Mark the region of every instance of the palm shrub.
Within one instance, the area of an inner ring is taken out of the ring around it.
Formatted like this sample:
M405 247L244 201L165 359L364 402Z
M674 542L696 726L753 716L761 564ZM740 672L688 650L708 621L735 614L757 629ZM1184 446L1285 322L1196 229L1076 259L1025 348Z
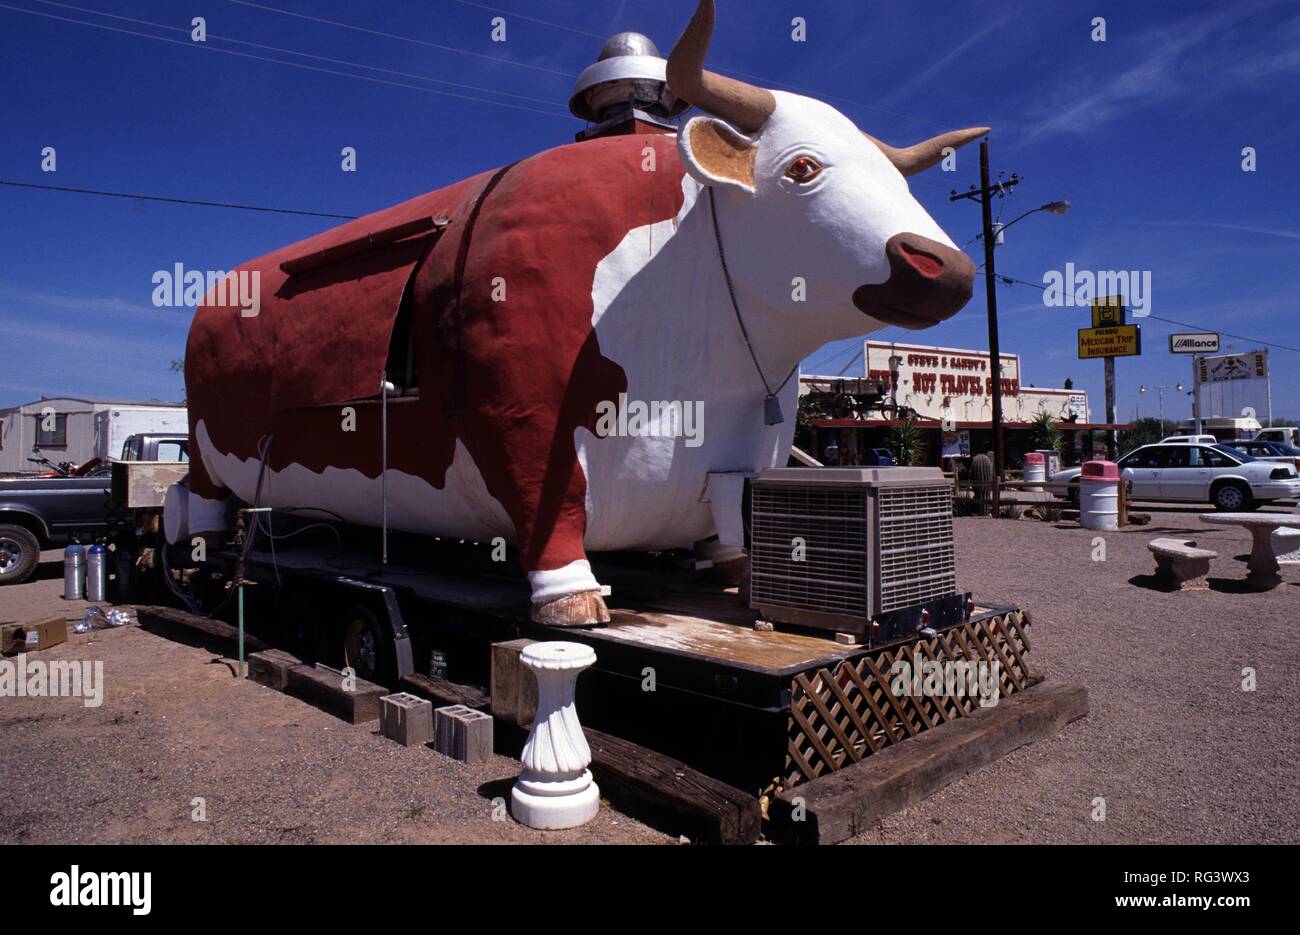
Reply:
M891 430L889 437L889 444L893 451L896 464L903 466L910 466L915 465L920 461L923 444L923 438L921 430L916 426L912 419L905 419Z

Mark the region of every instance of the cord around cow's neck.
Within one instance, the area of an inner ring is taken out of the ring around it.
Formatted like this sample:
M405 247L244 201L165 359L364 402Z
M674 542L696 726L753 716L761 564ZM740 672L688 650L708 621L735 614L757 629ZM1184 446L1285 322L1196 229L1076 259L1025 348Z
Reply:
M765 391L765 424L769 425L778 424L784 421L776 394L782 391L798 369L799 363L795 363L787 377L773 390L765 377L742 316L727 263L716 212L716 205L713 187L708 185L707 189L713 228L722 270L734 312L743 337L757 373Z

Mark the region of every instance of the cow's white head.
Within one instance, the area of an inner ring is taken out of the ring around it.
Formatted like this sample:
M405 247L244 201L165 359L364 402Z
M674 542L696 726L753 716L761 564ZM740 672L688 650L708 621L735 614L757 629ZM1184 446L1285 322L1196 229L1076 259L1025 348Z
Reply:
M806 291L806 309L833 313L842 329L859 334L874 329L863 318L914 329L931 326L955 314L970 299L975 267L910 194L905 178L940 162L945 147L958 147L988 132L987 127L955 131L905 149L894 149L862 133L849 119L822 101L752 86L703 69L714 21L713 0L703 0L668 58L667 81L674 94L714 116L692 118L678 137L679 152L691 176L716 193L720 226L738 290L769 308L790 303L796 276Z

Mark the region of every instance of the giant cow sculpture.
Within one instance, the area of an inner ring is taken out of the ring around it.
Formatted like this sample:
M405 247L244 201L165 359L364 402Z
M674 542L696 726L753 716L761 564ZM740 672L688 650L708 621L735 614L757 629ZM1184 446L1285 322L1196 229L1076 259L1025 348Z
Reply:
M187 344L186 373L193 457L188 486L169 501L167 524L172 539L227 527L233 502L327 511L350 522L378 527L384 508L391 529L488 542L499 536L515 544L531 585L534 620L579 626L609 619L586 556L589 551L673 549L711 540L738 542L740 479L786 460L794 429L799 361L829 340L865 334L891 324L919 330L955 314L969 298L975 268L912 197L905 180L987 129L957 131L899 150L866 136L838 111L819 100L743 84L702 69L715 18L712 0L704 0L668 58L668 86L703 112L678 132L609 137L561 146L363 218L245 264L239 272L259 273L262 298L259 314L215 302L197 311ZM381 437L380 386L390 380L386 448ZM775 421L772 394L785 418Z

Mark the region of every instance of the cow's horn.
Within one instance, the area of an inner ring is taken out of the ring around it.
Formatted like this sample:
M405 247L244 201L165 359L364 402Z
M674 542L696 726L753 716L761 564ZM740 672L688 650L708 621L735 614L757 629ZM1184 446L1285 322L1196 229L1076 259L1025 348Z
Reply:
M905 148L895 148L884 143L869 134L864 133L889 159L903 176L907 177L926 170L942 160L944 148L956 149L990 132L989 127L977 127L948 132Z
M762 127L775 110L777 101L770 91L704 70L703 65L710 42L715 18L714 0L701 0L692 19L674 46L667 62L667 81L669 88L675 96L727 121L744 133L755 133Z

